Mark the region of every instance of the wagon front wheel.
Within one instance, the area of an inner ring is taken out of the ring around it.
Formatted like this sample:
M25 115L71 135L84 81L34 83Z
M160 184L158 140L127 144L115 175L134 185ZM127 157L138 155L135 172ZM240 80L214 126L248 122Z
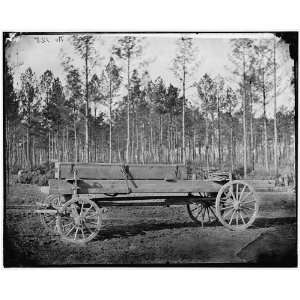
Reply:
M250 185L242 181L237 180L226 183L219 191L216 200L216 213L219 220L225 227L231 230L243 230L247 228L253 224L258 213L259 207L259 200L254 190Z
M101 226L102 218L101 211L97 204L88 198L75 197L63 205L57 218L57 229L63 240L70 242L79 243L84 243L90 241L97 235L99 231Z

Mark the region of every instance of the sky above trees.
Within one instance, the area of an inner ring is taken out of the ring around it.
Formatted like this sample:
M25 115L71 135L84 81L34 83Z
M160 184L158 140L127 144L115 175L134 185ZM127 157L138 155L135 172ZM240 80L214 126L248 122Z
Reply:
M62 63L62 58L64 54L72 57L75 65L81 66L82 61L70 43L70 35L26 35L17 38L12 46L7 53L8 62L14 69L15 85L19 84L20 75L26 68L31 67L37 76L41 76L45 70L50 70L61 79L62 83L65 84L66 77ZM273 35L267 34L212 34L206 33L202 34L190 34L197 49L196 57L200 63L188 86L187 84L186 96L190 101L196 105L201 105L196 89L190 85L206 73L212 77L221 76L230 81L231 81L234 88L234 81L232 77L231 67L232 67L229 57L231 52L230 43L230 38L238 38L249 37L253 39L258 38L273 38ZM138 59L133 62L133 68L137 68L140 73L147 70L150 76L154 81L160 75L167 84L172 83L180 88L180 82L174 75L171 69L176 50L176 40L182 35L178 34L141 34L140 37L145 37L143 41L143 55ZM282 105L290 108L294 106L294 92L290 84L287 84L292 75L292 67L293 63L290 58L288 45L284 44L277 50L278 61L285 61L280 70L278 75L283 79L280 85L285 88L278 96L278 107ZM110 57L112 48L118 38L123 35L118 34L97 34L96 37L95 47L98 55L97 64L93 69L93 73L100 74ZM273 112L272 101L267 105L267 114L271 117ZM261 114L260 108L257 108L257 115Z

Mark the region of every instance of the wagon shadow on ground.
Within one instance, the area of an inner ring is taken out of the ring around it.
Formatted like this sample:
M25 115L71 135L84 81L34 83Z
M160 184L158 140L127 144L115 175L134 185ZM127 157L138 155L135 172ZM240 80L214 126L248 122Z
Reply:
M93 241L99 241L116 238L127 237L139 235L144 235L150 231L156 231L170 229L193 228L197 228L202 229L201 224L197 224L194 222L178 222L168 223L162 222L160 223L142 223L131 225L109 225L102 228L97 236ZM248 230L262 228L267 228L275 226L293 224L297 222L296 217L271 218L267 218L261 217L262 218L257 218L255 222ZM223 225L218 222L219 221L215 221L208 224L204 225L204 228L222 227Z

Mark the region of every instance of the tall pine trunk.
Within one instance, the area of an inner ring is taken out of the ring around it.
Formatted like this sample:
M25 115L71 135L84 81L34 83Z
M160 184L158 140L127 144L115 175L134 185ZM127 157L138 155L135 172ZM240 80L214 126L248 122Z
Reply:
M50 164L51 158L51 132L49 127L48 134L48 160Z
M85 162L89 163L89 106L88 83L88 45L86 40L85 65L85 86L86 92L85 90L86 106L85 127Z
M279 175L278 174L278 162L277 145L278 141L277 132L277 108L276 89L276 48L276 39L274 36L274 52L273 50L274 57L273 61L274 65L274 160L275 176Z
M268 147L267 126L266 108L266 95L265 88L264 75L264 71L263 69L262 78L262 83L263 101L263 109L264 127L264 147L265 167L268 171L269 168L268 159Z
M182 162L185 163L186 159L185 139L185 84L186 76L185 63L183 66L183 95L182 112Z
M221 170L221 163L222 159L221 150L221 137L220 120L220 109L219 96L217 96L217 107L218 121L217 119L218 125L218 157L219 167Z
M230 129L230 156L231 168L231 172L233 172L234 168L233 151L233 122L232 107L230 102L230 120L231 124Z
M74 130L74 140L75 156L75 161L77 164L78 160L78 145L77 136L76 121L74 117L74 124L73 122Z
M252 85L250 81L250 148L251 156L252 170L253 172L255 167L254 156L254 149L253 132L253 104L252 89Z
M208 123L207 116L207 112L206 110L206 115L204 119L205 119L205 155L207 171L209 170L209 159L208 152L209 148L208 133ZM206 104L207 106L207 102L206 100Z
M31 168L32 167L31 158L31 153L30 149L31 151L30 142L30 131L29 126L27 126L26 135L26 150L27 164L28 168Z
M243 87L244 91L243 104L243 157L244 175L244 179L247 175L247 140L246 121L246 68L245 53L243 56Z
M66 133L66 158L68 162L70 160L69 151L69 127L67 124Z
M154 159L154 151L153 136L153 129L152 120L150 117L150 149L151 159Z
M109 90L110 94L109 105L109 163L112 163L112 83L110 78L110 83Z
M162 120L162 116L160 113L159 124L159 131L160 129L159 138L159 162L162 162L163 150L162 144L163 142L162 143L163 137L163 133Z
M94 111L94 135L93 133L94 137L94 159L95 163L97 159L96 155L97 157L97 152L96 154L97 150L96 137L96 117L97 109L95 104Z
M127 69L127 73L128 87L128 91L127 108L127 134L126 151L126 161L128 164L129 160L129 156L130 138L130 57L128 54L128 59L127 64L128 62Z

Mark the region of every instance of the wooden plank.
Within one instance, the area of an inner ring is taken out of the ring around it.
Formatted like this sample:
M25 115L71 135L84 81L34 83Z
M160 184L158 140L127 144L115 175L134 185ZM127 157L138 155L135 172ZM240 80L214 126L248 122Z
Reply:
M76 164L70 163L57 163L55 177L60 179L73 178L74 174L74 168L78 170L77 176L82 179L116 180L120 180L124 179L124 175L122 172L122 164L111 164L89 163L80 163ZM126 169L128 172L128 176L136 180L155 180L159 179L163 180L167 178L172 179L187 179L187 168L183 165L161 165L151 164L143 165L132 164L126 165Z
M76 168L78 172L77 171L77 176L82 179L124 179L123 175L121 171L121 165L115 165L93 164L88 164L82 163L78 164L64 163L58 163L59 175L59 179L74 178L74 168Z
M130 164L129 168L129 172L132 176L134 179L141 180L147 180L145 179L152 180L159 179L163 180L167 178L170 179L187 179L187 170L185 166L162 165L156 166L158 165L143 165L131 166Z
M274 188L275 186L275 180L254 180L248 179L250 180L243 180L255 188Z
M63 181L61 181L57 179L50 179L48 180L49 188L49 194L59 194L59 187L62 182Z
M211 192L216 192L220 189L220 185L216 183L207 181L199 180L179 180L175 182L169 182L161 180L136 180L134 185L129 181L129 187L132 193L172 193L176 194L179 193L188 193ZM126 184L125 180L86 180L78 182L79 187L78 194L92 194L111 193L109 194L118 193L128 193L128 188ZM55 193L68 194L72 194L73 190L73 186L71 183L64 181L59 181L58 187L53 185L53 188L50 188L50 192Z
M48 195L49 193L50 187L48 186L41 186L40 189L41 193Z

